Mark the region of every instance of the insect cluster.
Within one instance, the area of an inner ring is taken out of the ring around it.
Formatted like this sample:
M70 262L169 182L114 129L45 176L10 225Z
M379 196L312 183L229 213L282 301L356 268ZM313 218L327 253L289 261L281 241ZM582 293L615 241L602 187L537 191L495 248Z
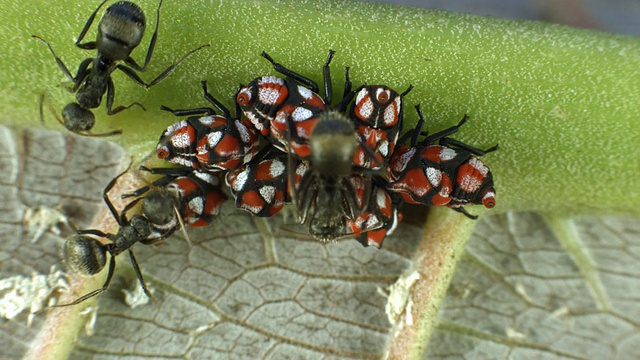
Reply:
M110 181L102 196L119 227L115 235L95 229L81 230L66 241L64 249L65 261L78 274L94 275L103 269L110 254L107 279L103 286L64 306L79 303L106 290L114 272L116 255L127 250L144 291L150 296L131 248L136 243L157 244L182 226L206 226L219 216L221 205L228 199L222 187L227 186L238 208L260 217L274 216L288 203L296 209L299 222L307 227L310 235L322 242L352 236L364 246L379 247L402 219L399 208L405 203L449 207L473 219L464 207L473 204L495 207L492 173L478 157L499 148L481 150L450 138L468 120L466 115L457 125L433 134L422 131L424 116L417 105L418 126L402 134L404 122L404 98L413 87L400 92L384 85L362 85L354 89L347 69L342 97L334 106L330 66L335 52L330 51L322 67L324 97L314 81L280 64L266 53L261 54L281 76L260 76L240 86L233 99L233 113L209 92L206 81L201 82L203 96L209 106L186 109L161 108L182 119L172 124L161 134L156 150L157 157L178 167L139 169L163 176L151 184L121 197L134 199L118 213L108 194L122 173ZM91 109L98 106L105 91L107 95L107 113L112 115L139 103L113 108L114 85L110 75L117 68L143 87L153 86L170 74L178 63L203 46L191 51L149 83L142 81L135 71L145 71L157 39L160 4L157 11L156 27L143 66L139 66L129 55L140 42L145 25L143 10L130 2L122 1L110 6L100 22L97 41L80 44L104 1L89 18L75 45L83 49L98 49L97 57L83 60L74 78L56 54L56 63L72 81L77 102L65 106L61 122L71 131L90 136L113 135L121 131L102 134L89 133L94 121ZM105 244L96 239L105 238L110 241ZM260 148L260 137L267 143Z

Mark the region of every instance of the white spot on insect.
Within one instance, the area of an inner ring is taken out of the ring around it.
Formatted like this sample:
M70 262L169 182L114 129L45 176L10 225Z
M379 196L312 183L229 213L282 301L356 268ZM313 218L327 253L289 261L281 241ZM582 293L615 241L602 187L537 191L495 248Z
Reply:
M249 130L241 121L237 120L236 119L235 124L237 129L240 136L241 140L244 144L248 144L251 140L251 136Z
M207 143L209 147L209 148L213 148L217 146L217 145L220 141L222 137L222 132L216 131L214 131L207 134Z
M276 178L280 176L286 171L286 167L284 163L283 162L276 159L274 159L271 163L269 170L269 173L272 178Z
M383 116L383 121L385 126L390 126L395 124L398 120L398 113L399 115L397 101L393 101L395 102L385 108ZM379 123L374 125L379 126Z
M276 188L273 186L271 186L266 185L259 188L259 192L262 197L267 203L272 204L274 200L276 192Z
M299 85L298 86L298 91L301 96L305 99L309 99L313 98L313 92L309 89L303 86Z
M377 146L378 151L382 154L383 157L387 157L389 153L389 143L387 140L383 140L378 143L378 148Z
M377 189L376 194L376 204L379 209L386 209L387 207L387 200L388 198L385 192L381 189Z
M487 166L479 159L475 157L471 157L468 162L471 166L477 170L485 177L489 170Z
M181 165L190 168L194 167L194 165L193 161L190 160L185 157L175 157L171 159L171 162L176 164L179 165ZM188 157L191 157L195 155L196 154L184 154Z
M238 192L239 192L245 187L245 183L247 182L249 174L249 169L245 169L237 175L233 184L229 184L232 186L233 191Z
M2 296L0 299L0 316L10 321L23 311L28 309L29 313L27 320L27 328L31 325L34 315L46 306L54 305L56 301L55 293L60 292L68 291L69 287L66 278L66 274L52 266L48 275L32 273L31 277L27 277L20 275L14 276L0 280L0 293Z
M313 116L313 112L310 110L303 107L296 107L296 109L291 114L291 118L292 118L294 122L301 122L307 120Z
M374 108L373 102L372 102L366 89L362 89L358 94L356 98L356 102L355 103L359 106L358 117L365 121L366 121L372 116Z
M454 149L446 147L443 147L439 154L440 159L443 161L448 161L454 158L457 154L457 153Z
M257 214L261 212L263 208L263 206L251 206L244 203L243 202L240 206L241 208L254 214Z
M308 163L306 162L302 162L297 166L296 171L296 175L303 176L306 172L308 169Z
M472 193L476 191L482 184L481 180L479 179L473 174L466 173L462 178L459 185L461 189L465 191L466 192Z
M193 142L194 141L189 134L190 133L186 131L176 134L174 134L171 138L171 143L174 147L181 148L189 148L190 146Z
M196 214L200 215L204 213L204 198L201 196L197 196L189 201L188 206L191 211L195 214Z
M495 192L487 192L483 197L482 199L483 201L489 198L495 198L496 195Z
M207 126L208 126L214 123L216 116L203 116L198 119L201 124Z
M435 187L439 186L442 180L442 172L438 169L431 167L426 167L425 169L425 173L427 177L427 178L433 187Z
M397 159L399 159L398 161L394 161L394 162L390 164L391 170L396 173L400 173L404 171L406 167L415 154L417 148L413 147L407 151L400 155Z
M192 174L203 181L212 185L215 186L219 185L220 182L218 177L208 172L200 171L193 171Z
M177 130L188 126L188 123L184 120L177 122L168 126L163 135L166 136L170 136Z

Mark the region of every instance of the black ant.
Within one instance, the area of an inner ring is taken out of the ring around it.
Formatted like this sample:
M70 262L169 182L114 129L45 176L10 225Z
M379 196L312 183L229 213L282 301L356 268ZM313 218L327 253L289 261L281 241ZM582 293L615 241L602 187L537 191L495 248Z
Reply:
M89 17L74 44L82 50L97 50L97 57L87 58L81 62L74 77L67 67L56 54L50 44L40 36L31 36L45 43L53 55L59 67L73 84L69 91L76 93L76 101L64 106L61 120L50 105L55 118L70 131L85 136L109 136L121 134L123 130L116 130L105 133L95 134L90 132L95 123L95 116L90 110L99 106L105 93L107 94L106 107L108 115L112 115L136 105L146 110L140 103L136 102L123 106L113 107L115 88L111 75L117 68L136 83L146 89L154 86L174 71L175 67L193 53L209 45L205 44L189 52L147 84L137 73L145 71L151 59L158 35L161 0L158 6L155 29L148 48L144 63L141 67L129 54L140 44L146 25L144 13L140 7L130 1L120 1L108 7L99 23L96 41L81 42L87 33L100 9L109 0L104 0ZM44 94L40 99L40 115L43 122L43 110ZM122 60L126 65L117 63Z
M176 215L174 211L174 201L165 197L155 197L139 198L126 205L119 214L109 198L108 193L114 186L118 179L130 169L128 168L110 181L103 191L103 199L118 224L119 228L116 234L107 233L96 229L81 230L66 240L63 250L64 258L67 265L72 271L78 274L88 276L94 275L100 272L106 264L106 254L109 253L110 257L107 277L102 287L92 291L80 297L71 303L55 305L52 307L61 307L75 305L106 291L114 275L116 255L128 250L132 264L138 279L146 295L152 297L144 280L137 261L131 247L138 242L147 245L160 243L166 237L173 233L177 227ZM126 214L141 200L143 200L143 213L134 215L128 220ZM94 236L111 240L107 245L97 240Z

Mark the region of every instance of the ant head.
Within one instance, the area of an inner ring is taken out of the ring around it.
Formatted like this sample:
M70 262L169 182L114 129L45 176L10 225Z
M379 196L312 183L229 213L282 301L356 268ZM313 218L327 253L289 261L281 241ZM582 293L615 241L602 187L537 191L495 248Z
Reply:
M76 133L92 129L95 124L95 116L90 110L83 108L77 103L70 103L64 107L62 112L63 124L69 131Z
M313 169L325 175L349 175L352 170L352 160L358 145L353 123L343 113L336 111L328 111L320 115L317 122L312 131L310 137L311 152L312 156L311 161Z
M98 52L108 59L115 61L126 60L134 49L140 43L144 33L146 25L146 21L142 9L135 4L127 1L120 1L108 7L99 24L99 29L96 41Z
M64 245L63 252L64 259L67 265L72 271L78 274L88 276L99 273L104 267L106 263L106 247L94 238L85 235L78 234L68 237Z
M172 197L166 193L153 190L142 200L142 212L147 219L154 224L159 225L169 224L169 223L173 222L176 216L176 212L174 209L175 203Z

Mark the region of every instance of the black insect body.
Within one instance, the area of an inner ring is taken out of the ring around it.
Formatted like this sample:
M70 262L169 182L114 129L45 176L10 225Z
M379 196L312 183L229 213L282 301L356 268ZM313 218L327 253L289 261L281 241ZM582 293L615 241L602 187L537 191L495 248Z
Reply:
M55 305L55 307L69 306L77 304L101 293L107 289L111 281L115 268L115 257L123 252L128 251L132 264L142 288L147 296L152 297L143 278L138 264L131 248L135 244L139 242L145 244L156 244L169 235L175 230L175 226L168 229L164 220L160 220L160 224L155 224L144 213L133 215L131 219L127 219L127 212L137 204L138 200L131 202L119 213L115 208L108 196L108 192L112 189L116 182L128 169L110 181L103 191L103 199L119 226L116 234L107 233L96 229L81 230L75 235L68 238L64 244L63 253L66 264L74 272L80 275L90 276L99 273L106 264L107 252L110 256L108 274L103 286L80 297L71 303ZM162 206L164 213L157 215L154 219L164 219L171 217L168 213L173 211L173 207ZM107 238L111 243L103 244L94 237ZM149 204L155 208L159 208L158 204Z
M295 170L303 173L297 187L290 181L290 189L296 189L292 197L300 213L300 221L305 224L308 220L310 234L323 241L334 240L352 233L347 226L347 219L353 219L363 211L363 207L370 195L370 181L367 177L353 176L352 161L356 149L358 145L353 122L340 112L331 110L320 114L309 138L311 150L310 166L307 170Z
M195 52L209 45L203 45L189 52L147 84L137 73L145 71L151 59L158 35L161 0L158 6L155 30L149 45L144 63L141 67L129 54L140 44L146 27L146 20L142 9L132 2L120 1L108 7L98 25L98 32L96 40L82 43L99 10L109 0L105 0L99 5L86 22L75 43L77 47L86 50L97 50L97 57L87 58L81 62L74 77L63 62L56 54L50 44L40 36L32 35L46 44L55 59L57 64L71 82L70 91L76 93L76 102L66 105L63 110L61 119L52 111L58 121L70 131L87 136L108 136L120 134L121 130L97 134L90 132L95 123L95 117L90 109L97 108L101 103L103 95L107 94L106 105L107 114L112 115L136 105L144 109L142 105L136 102L123 106L114 107L115 87L111 75L117 68L136 83L146 89L157 84L169 75L179 63ZM40 100L40 112L42 117L44 96Z

